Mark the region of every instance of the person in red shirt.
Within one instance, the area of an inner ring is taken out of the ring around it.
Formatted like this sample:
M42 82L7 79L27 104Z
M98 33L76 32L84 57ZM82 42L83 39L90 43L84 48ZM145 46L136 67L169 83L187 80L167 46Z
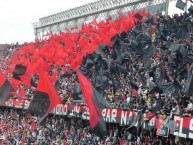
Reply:
M144 141L144 145L149 145L149 137L147 136L145 136Z
M65 139L63 143L63 145L69 145L66 139Z

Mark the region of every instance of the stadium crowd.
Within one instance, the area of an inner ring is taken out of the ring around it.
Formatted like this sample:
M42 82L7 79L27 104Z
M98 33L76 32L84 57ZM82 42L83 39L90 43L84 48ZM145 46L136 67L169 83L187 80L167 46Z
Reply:
M133 132L135 129L128 131L127 127L122 127L117 124L107 124L108 129L106 134L104 138L102 139L93 134L88 121L83 120L79 118L66 118L62 116L58 116L50 115L42 125L36 124L37 118L36 116L32 116L28 113L26 111L18 110L11 108L1 108L0 123L1 124L0 129L0 144L5 145L137 145L148 145L152 144L157 145L176 145L174 144L182 145L186 144L189 145L193 142L191 140L172 136L171 134L168 138L158 136L157 137L155 133L155 129L149 130L142 130L141 135L137 137Z
M179 15L167 16L159 14L155 17L150 15L141 19L141 21L136 24L135 28L127 32L124 32L112 38L113 43L113 47L103 44L100 45L98 51L88 55L88 57L83 60L80 69L92 82L97 89L106 99L106 107L136 110L143 109L144 112L152 112L166 116L172 113L181 116L193 116L193 95L192 91L193 87L193 49L192 45L193 41L193 9L189 9L189 13L184 13ZM143 130L140 137L137 137L123 128L119 127L109 128L105 140L100 140L90 132L88 124L83 124L81 119L67 119L59 117L48 117L46 127L37 125L33 131L29 129L31 124L30 119L25 114L26 112L15 110L4 110L1 114L1 141L5 144L24 144L49 144L99 144L118 145L124 138L129 142L139 142L136 144L155 144L162 141L162 144L175 144L174 142L181 144L191 143L191 141L172 136L168 138L156 137L153 131ZM54 71L58 71L60 75L57 78L55 85L64 103L69 103L78 102L84 104L84 100L79 86L75 72L73 70L68 74L64 73L61 68L53 66L53 70L49 72L51 77L54 73ZM32 77L34 87L29 88L24 85L20 85L13 98L19 98L21 88L25 88L26 92L23 99L27 99L31 100L33 97L33 93L37 84L38 75ZM8 49L9 53L1 62L1 70L4 71L7 69L5 63L18 48ZM12 114L16 114L15 118L11 118ZM25 125L21 124L26 121Z

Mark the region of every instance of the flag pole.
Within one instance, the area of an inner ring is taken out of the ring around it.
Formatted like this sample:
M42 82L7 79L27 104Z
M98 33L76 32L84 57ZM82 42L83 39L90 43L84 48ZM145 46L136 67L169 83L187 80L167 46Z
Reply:
M169 0L166 1L166 6L165 15L168 16L169 8Z
M185 5L186 3L185 10L183 11L187 12L188 2L188 0L185 0Z

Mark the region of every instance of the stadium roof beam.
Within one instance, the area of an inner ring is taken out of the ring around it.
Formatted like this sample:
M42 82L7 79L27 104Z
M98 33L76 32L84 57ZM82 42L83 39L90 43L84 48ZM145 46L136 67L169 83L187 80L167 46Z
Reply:
M40 18L38 22L33 23L34 31L36 36L41 39L43 38L43 34L47 31L52 31L58 33L56 32L63 30L64 28L68 28L78 23L81 25L84 21L89 21L89 18L94 18L92 17L99 18L104 19L104 18L113 13L113 15L117 15L114 11L118 10L122 12L134 11L138 10L143 9L149 10L155 12L166 11L166 2L169 0L102 0L95 2L78 7L55 14L41 18ZM172 1L174 0L170 0L168 1ZM103 14L102 16L99 14Z

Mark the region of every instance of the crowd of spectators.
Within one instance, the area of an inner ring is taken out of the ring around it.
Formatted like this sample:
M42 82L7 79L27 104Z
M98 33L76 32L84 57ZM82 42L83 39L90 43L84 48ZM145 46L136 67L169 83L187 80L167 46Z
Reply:
M18 49L22 46L17 43L15 44L9 44L11 45L7 44L3 45L3 47L0 47L0 54L1 52L0 61L1 71L4 71L8 69L7 67L9 66L6 65L6 61L10 60L10 59L14 53L18 50L20 50Z
M104 44L100 45L98 50L84 59L80 69L92 82L94 86L105 98L107 102L105 107L135 110L142 109L146 112L152 112L164 115L168 115L171 113L182 116L184 115L189 116L193 116L193 83L192 79L193 75L193 49L192 45L193 41L193 10L189 8L189 13L185 13L178 15L168 16L157 14L156 17L151 16L145 17L139 22L136 24L135 28L127 32L124 32L112 38L113 46L109 46ZM54 71L58 71L60 75L58 76L55 85L58 91L59 95L62 99L64 103L69 102L67 103L79 102L85 105L75 72L73 71L68 74L64 73L61 68L55 67L53 65L53 70L49 71L50 76L55 75ZM53 135L54 133L59 132L56 129L66 130L63 135L70 130L69 134L72 142L77 142L73 135L82 132L81 139L92 138L91 144L96 144L97 138L93 138L87 126L85 129L80 126L82 124L78 122L74 123L74 127L69 125L65 126L64 120L56 119L47 124L53 132L50 142L58 141L58 135ZM24 85L20 85L13 98L18 98L22 87L26 90L25 99L32 99L35 87L29 88ZM8 49L9 53L0 62L5 63L18 48ZM35 86L37 85L38 75L31 77ZM117 138L111 135L112 142L119 142L121 137ZM39 139L39 135L41 131L32 134ZM2 64L1 70L6 71L6 65ZM160 103L161 101L161 109L156 110L156 106ZM46 137L40 135L41 140L48 141ZM69 138L63 137L62 141L70 140ZM57 127L54 125L62 125L62 127ZM18 137L16 138L23 138L16 133ZM7 134L4 130L1 134ZM36 128L42 130L41 126ZM74 129L77 123L78 128ZM14 125L14 121L12 121L11 125Z
M136 26L133 30L119 36L115 37L113 48L106 48L103 59L108 64L110 59L112 65L102 66L102 74L98 67L95 63L90 70L85 71L83 66L82 68L97 87L97 79L92 77L93 73L100 73L101 80L106 82L97 88L104 90L104 95L106 98L108 107L130 109L140 109L141 107L147 112L151 112L154 107L162 100L164 103L164 107L161 114L169 114L171 110L177 115L182 115L184 114L193 115L192 108L193 110L192 83L189 79L192 75L193 61L191 57L193 53L192 42L193 27L192 10L189 11L191 12L178 15L168 16L157 15L156 23L149 23L149 21L145 20L138 24ZM120 64L122 68L117 68ZM108 76L104 73L108 72ZM102 78L104 75L106 78Z
M162 109L156 113L164 115L168 115L172 112L177 115L184 115L193 116L193 95L192 91L193 85L191 80L192 78L193 49L192 45L193 39L193 26L192 9L189 9L189 13L184 13L179 15L167 16L159 14L155 17L150 16L141 20L133 30L123 33L112 38L113 46L103 45L99 46L99 50L85 58L81 66L80 70L89 78L100 93L103 94L107 102L105 106L112 108L118 108L135 110L142 109L146 112L152 112L158 104L158 102L162 102ZM56 83L58 87L61 97L65 98L65 100L71 101L82 98L80 89L78 89L76 74L72 71L71 75L61 75Z
M191 140L187 139L179 138L180 137L175 138L172 134L168 138L156 136L154 129L149 131L143 129L141 135L137 137L136 135L132 133L134 131L128 131L127 127L120 126L117 124L107 124L107 132L104 138L102 139L93 134L92 130L90 129L89 122L78 118L66 118L63 116L56 116L50 115L46 120L44 124L40 124L36 123L37 117L31 115L25 111L8 108L1 108L0 111L1 115L0 116L0 144L5 145L136 145L134 144L141 145L147 145L151 144L158 145L162 144L163 145L168 145L177 144L182 145L186 144L188 145L192 143Z

